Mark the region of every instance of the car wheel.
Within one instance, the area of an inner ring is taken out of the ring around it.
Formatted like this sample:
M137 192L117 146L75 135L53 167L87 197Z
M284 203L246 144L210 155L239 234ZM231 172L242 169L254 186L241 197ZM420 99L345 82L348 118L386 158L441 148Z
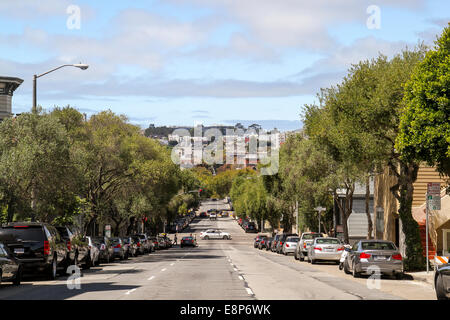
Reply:
M22 278L22 267L19 267L18 270L17 274L14 280L13 281L13 285L17 286L20 285ZM0 282L1 284L1 280L0 278Z
M351 274L351 273L348 268L348 264L346 260L345 260L343 264L343 268L345 273L347 274Z
M402 280L404 277L404 273L402 272L400 273L396 273L395 276L397 280Z
M448 298L446 295L445 289L443 283L443 279L442 274L439 274L437 278L436 279L435 285L436 295L438 300L448 300Z
M311 258L310 260L311 264L316 264L316 260Z
M356 267L354 262L353 261L352 269L352 273L354 278L359 278L360 276L361 275L357 272L356 271Z
M53 257L51 265L48 272L48 276L50 280L55 280L57 277L57 262L56 257Z
M88 252L85 264L84 263L83 269L86 270L90 269L91 265L92 266L91 254L92 253Z
M227 236L223 236L223 239L226 240L229 238Z
M209 238L210 237L206 236L205 235L204 240L209 240Z
M295 260L299 260L299 258L297 252L298 251L295 251L294 256Z

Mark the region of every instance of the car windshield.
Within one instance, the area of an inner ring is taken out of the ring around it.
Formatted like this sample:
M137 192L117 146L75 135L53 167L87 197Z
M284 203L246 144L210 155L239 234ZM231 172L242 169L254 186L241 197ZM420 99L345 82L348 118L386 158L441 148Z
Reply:
M303 237L303 239L308 240L314 239L321 236L319 235L321 234L304 234Z
M396 249L393 243L387 242L362 242L362 244L361 245L363 250L396 250Z
M290 237L288 238L287 238L286 242L298 242L299 240L299 238L297 237Z
M191 237L185 237L181 240L193 240L193 238Z
M44 233L42 227L38 226L40 227L31 227L17 228L9 227L0 229L0 238L5 237L12 237L11 236L15 238L16 239L20 239L23 241L43 241L45 240Z

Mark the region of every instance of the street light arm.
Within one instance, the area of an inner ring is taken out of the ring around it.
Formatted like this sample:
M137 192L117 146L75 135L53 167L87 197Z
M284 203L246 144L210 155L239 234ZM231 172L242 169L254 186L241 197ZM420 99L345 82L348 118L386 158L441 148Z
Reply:
M39 78L43 76L53 72L64 67L73 66L75 65L69 64L65 64L67 65L62 65L58 67L44 73L39 75L36 75L36 78Z

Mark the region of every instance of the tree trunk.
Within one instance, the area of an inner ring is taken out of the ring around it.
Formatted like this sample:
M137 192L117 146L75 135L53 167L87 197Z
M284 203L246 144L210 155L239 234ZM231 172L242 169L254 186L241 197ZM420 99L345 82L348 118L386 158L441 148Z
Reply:
M397 188L396 196L399 201L399 215L402 222L402 229L405 236L406 256L404 260L404 266L406 271L416 271L424 269L426 261L423 256L423 251L418 223L412 216L412 206L414 187L413 189L413 184L417 177L419 166L413 163L408 164L401 162L400 165L400 177L397 187L394 186L394 192Z
M367 217L368 225L368 230L367 239L371 239L373 238L372 233L373 235L373 224L372 219L370 213L370 174L367 174L366 179L366 186L365 205L365 209Z

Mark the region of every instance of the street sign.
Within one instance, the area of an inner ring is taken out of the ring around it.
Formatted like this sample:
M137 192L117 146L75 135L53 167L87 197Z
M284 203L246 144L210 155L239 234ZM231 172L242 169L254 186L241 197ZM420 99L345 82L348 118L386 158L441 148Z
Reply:
M427 196L428 208L432 210L441 210L441 206L440 187L440 183L428 183L427 186Z
M111 237L111 225L105 225L105 236L109 238Z

